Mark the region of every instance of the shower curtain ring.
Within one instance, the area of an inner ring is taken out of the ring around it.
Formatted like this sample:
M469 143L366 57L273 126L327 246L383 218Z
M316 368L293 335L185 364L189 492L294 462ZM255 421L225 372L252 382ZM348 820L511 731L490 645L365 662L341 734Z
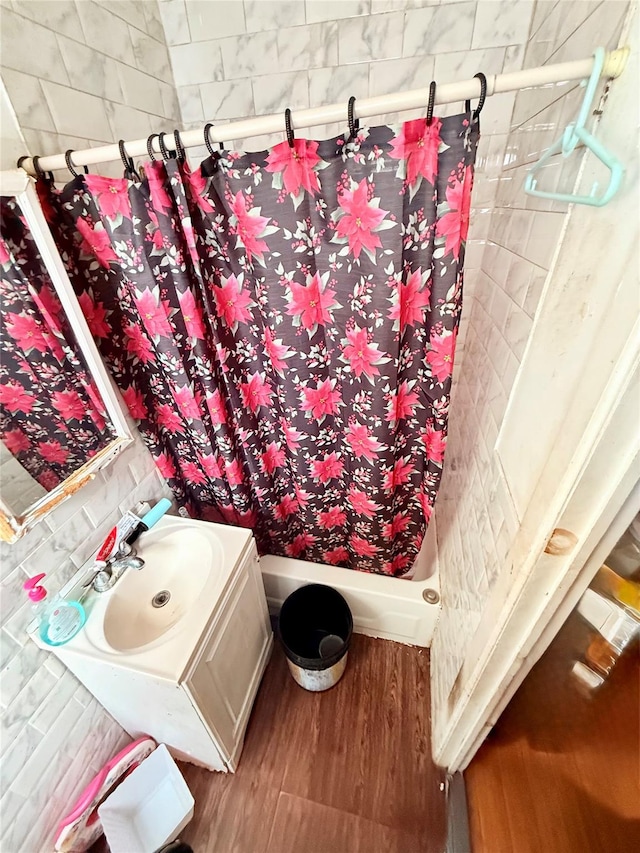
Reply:
M348 103L348 115L349 137L348 142L351 142L357 134L360 124L359 120L354 117L354 108L356 100L355 96L350 96Z
M218 153L213 149L209 135L211 128L215 125L211 123L207 123L204 128L204 141L207 148L212 158L213 157L217 157ZM224 150L224 146L223 142L219 142L219 149L220 151Z
M43 171L39 164L40 156L35 154L32 159L33 167L36 174L36 178L39 180L46 181L53 183L54 179L53 173L50 171L46 173Z
M156 160L153 150L153 140L159 137L159 134L153 132L147 139L147 149L148 155L151 161L155 162Z
M176 151L177 159L181 161L186 161L186 154L185 149L181 141L180 136L179 130L175 129L173 133Z
M162 132L158 134L159 146L164 160L166 161L176 156L176 152L168 150L166 146L164 140L165 135L166 137L166 132Z
M430 84L429 97L427 110L426 123L428 126L431 125L433 117L433 112L435 103L436 87L436 82L432 81Z
M285 110L285 124L287 139L290 148L294 148L295 139L291 119L291 111L288 107Z
M125 168L124 173L124 177L129 180L140 180L140 177L136 171L133 159L126 153L124 140L120 138L118 145L121 158Z
M478 104L472 115L472 121L477 121L484 105L487 94L487 79L483 72L479 72L473 76L481 81L481 92ZM465 112L470 112L471 108L471 101L469 99L465 101Z
M78 173L75 169L71 157L73 153L73 149L67 149L65 152L65 160L67 167L74 178L79 177ZM88 174L88 170L87 165L83 166L84 174Z

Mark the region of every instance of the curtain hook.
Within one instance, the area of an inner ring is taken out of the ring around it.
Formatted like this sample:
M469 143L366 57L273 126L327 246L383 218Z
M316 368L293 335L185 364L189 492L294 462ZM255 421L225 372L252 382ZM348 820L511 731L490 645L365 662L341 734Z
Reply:
M176 156L176 152L168 150L166 146L164 140L165 135L166 137L166 132L161 132L158 136L159 142L159 146L164 160L166 161Z
M474 79L479 79L481 84L481 92L478 104L472 116L472 121L477 121L484 105L487 94L487 79L483 72L479 72L474 75ZM465 112L471 112L471 101L469 99L465 101Z
M36 174L36 178L43 181L53 183L54 179L53 173L50 171L46 173L43 171L39 164L40 157L41 156L37 155L32 158L33 167Z
M67 167L74 178L78 177L79 175L75 169L71 157L73 153L73 149L67 149L65 152L65 159ZM83 166L84 174L88 174L88 170L87 165Z
M349 137L348 142L351 142L357 134L360 126L359 120L354 117L354 108L356 100L355 96L350 96L348 103L348 115Z
M137 172L132 158L126 153L124 139L119 139L118 144L119 150L122 161L125 166L124 177L129 180L140 180L140 177Z
M173 133L176 151L177 159L181 161L186 161L186 152L180 138L180 134L178 129L175 129Z
M155 162L156 160L153 150L153 140L159 137L159 134L153 132L147 139L147 149L148 155L151 161Z
M294 148L295 139L291 119L291 111L288 107L285 110L285 124L287 139L290 148Z
M204 128L204 141L207 148L211 156L214 157L218 156L218 152L214 151L209 137L210 129L215 125L211 123L207 123ZM224 143L219 141L219 149L220 151L224 150Z
M436 81L431 81L430 85L427 111L426 122L427 126L431 125L433 117L433 112L435 103L436 87Z

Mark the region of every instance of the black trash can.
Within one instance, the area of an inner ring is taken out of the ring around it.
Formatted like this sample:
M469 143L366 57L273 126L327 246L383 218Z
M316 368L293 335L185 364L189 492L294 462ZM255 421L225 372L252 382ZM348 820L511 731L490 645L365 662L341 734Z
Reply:
M317 692L326 690L334 686L344 673L353 626L352 614L346 601L338 591L325 585L311 584L295 590L285 601L280 612L278 631L286 655L289 668L295 681L306 690Z

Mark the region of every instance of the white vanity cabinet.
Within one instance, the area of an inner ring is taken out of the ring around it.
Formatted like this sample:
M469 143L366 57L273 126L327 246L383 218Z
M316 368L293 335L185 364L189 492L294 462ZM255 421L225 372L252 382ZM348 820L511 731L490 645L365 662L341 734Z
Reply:
M68 643L53 651L133 738L146 734L167 745L174 757L220 771L236 771L251 709L274 643L256 548L249 530L174 518L164 520L145 536L146 542L139 550L140 557L151 556L144 568L150 597L158 585L168 586L179 600L180 572L168 580L154 555L160 546L169 554L174 545L186 551L185 541L193 542L194 529L202 542L212 541L211 558L205 547L197 553L197 560L210 560L217 568L186 614L161 637L141 648L122 651L109 646L102 626L109 625L109 600L123 583L120 594L127 594L126 575L107 593L92 595L85 628ZM141 609L140 620L157 618L155 612ZM190 567L187 559L182 570L187 573ZM139 585L141 575L131 580Z

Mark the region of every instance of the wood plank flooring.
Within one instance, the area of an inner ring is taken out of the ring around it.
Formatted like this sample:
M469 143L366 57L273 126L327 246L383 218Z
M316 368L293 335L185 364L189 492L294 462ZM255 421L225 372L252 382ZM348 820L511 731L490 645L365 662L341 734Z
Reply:
M442 853L445 845L445 793L439 789L444 775L431 764L428 651L354 634L346 673L336 687L318 695L299 689L289 674L284 657L277 644L252 714L237 774L217 774L186 764L180 765L196 802L194 818L181 837L198 853Z
M588 698L577 690L570 672L573 662L581 657L589 642L589 628L577 614L572 615L544 655L529 674L464 774L467 786L473 853L631 853L640 850L640 657L637 644L626 652L605 684Z

